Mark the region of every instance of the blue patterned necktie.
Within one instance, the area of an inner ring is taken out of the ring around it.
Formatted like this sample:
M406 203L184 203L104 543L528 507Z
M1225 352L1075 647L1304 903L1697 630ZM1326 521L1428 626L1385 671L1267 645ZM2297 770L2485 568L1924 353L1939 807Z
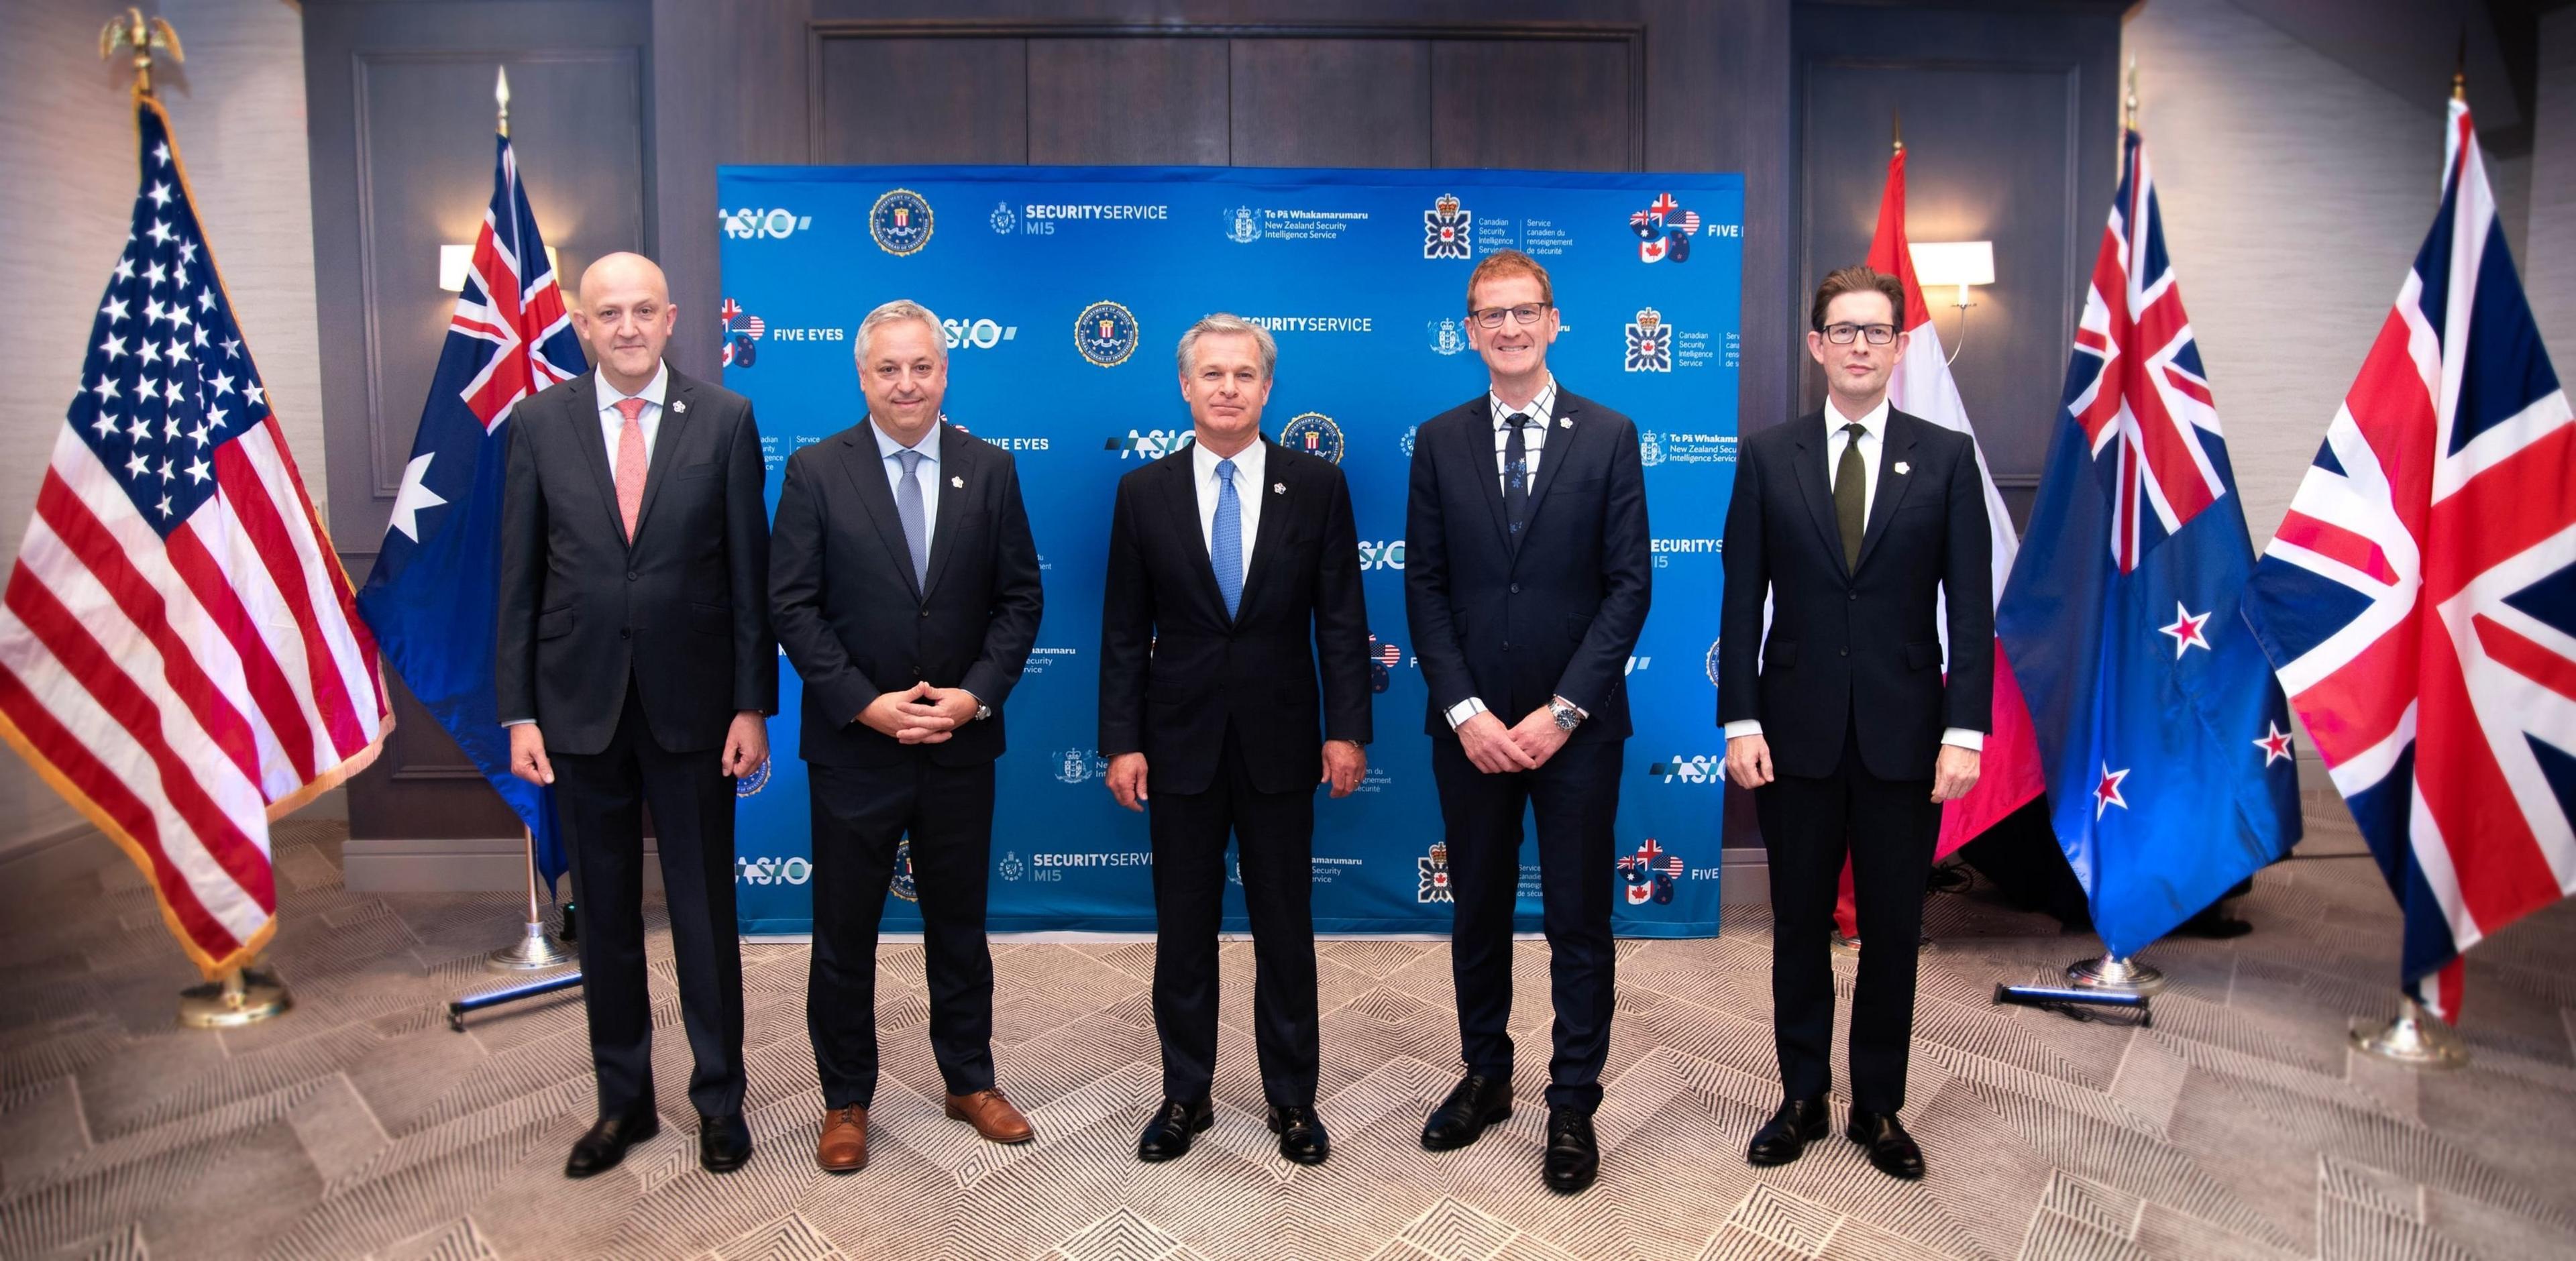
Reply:
M917 472L924 458L923 452L904 448L895 454L902 466L896 494L898 514L908 547L917 585L926 583L927 553L927 527L924 499Z
M1243 581L1241 505L1234 483L1235 466L1231 458L1218 461L1216 469L1220 484L1212 529L1211 561L1229 619L1234 617L1239 607Z

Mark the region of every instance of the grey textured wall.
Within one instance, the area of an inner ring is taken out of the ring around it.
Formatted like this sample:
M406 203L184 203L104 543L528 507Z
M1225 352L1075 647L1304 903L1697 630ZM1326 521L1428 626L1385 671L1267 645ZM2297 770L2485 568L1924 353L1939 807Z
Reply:
M109 7L91 0L10 0L8 36L0 46L0 286L37 316L17 321L0 349L0 459L0 565L13 562L83 360L91 312L120 248L136 179L133 132L125 103L130 71L97 61L94 49ZM304 478L319 502L324 484L299 8L285 0L162 0L156 10L178 30L188 61L155 81L176 131L208 237ZM14 756L0 756L0 853L59 833L78 822L76 814Z
M2542 18L2538 63L2528 233L2515 233L2509 228L2542 333L2563 382L2576 375L2576 7L2561 9Z

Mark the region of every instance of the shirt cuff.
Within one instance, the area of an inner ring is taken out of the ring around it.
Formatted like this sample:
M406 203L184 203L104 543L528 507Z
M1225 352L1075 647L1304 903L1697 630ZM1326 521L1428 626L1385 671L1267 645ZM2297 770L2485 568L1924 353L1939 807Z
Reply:
M1965 749L1971 751L1982 751L1983 733L1973 730L1953 727L1945 730L1941 738L1941 744Z
M504 720L501 725L505 727L509 727L521 725L534 725L535 719L518 719Z
M1762 726L1759 720L1739 720L1725 724L1723 730L1724 738L1729 741L1746 736L1759 736L1763 734Z
M1480 698L1472 696L1445 710L1446 718L1453 730L1466 721L1479 714L1488 712L1488 708Z

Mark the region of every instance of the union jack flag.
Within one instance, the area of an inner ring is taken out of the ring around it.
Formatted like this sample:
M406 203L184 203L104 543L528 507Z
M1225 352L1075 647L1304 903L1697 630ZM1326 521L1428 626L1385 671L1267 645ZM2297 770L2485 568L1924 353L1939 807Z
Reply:
M2576 534L2576 425L2542 344L2502 234L2467 106L2450 104L2443 195L2431 231L2255 575L2247 612L2405 913L2401 980L2415 999L2444 1019L2455 1019L2461 996L2461 952L2510 922L2576 889Z
M246 962L274 933L277 903L268 824L371 763L392 723L372 638L353 613L350 585L305 490L201 228L186 175L159 103L142 96L136 102L140 179L129 233L93 323L80 385L40 480L35 509L0 603L0 735L145 872L173 935L209 977Z
M2095 926L2114 955L2129 956L2219 898L2227 888L2290 850L2301 833L2286 708L2263 652L2237 616L2254 558L2216 412L2161 232L2160 210L2140 137L2126 134L2123 169L2069 361L2064 403L2032 515L1996 613L1996 629L2031 710L2058 840L2088 892Z
M507 423L515 403L583 371L587 367L554 270L522 186L509 137L498 135L495 185L477 239L378 557L357 603L404 682L532 831L539 870L549 884L566 869L548 792L509 774L507 732L499 725L494 670L501 494L508 443Z

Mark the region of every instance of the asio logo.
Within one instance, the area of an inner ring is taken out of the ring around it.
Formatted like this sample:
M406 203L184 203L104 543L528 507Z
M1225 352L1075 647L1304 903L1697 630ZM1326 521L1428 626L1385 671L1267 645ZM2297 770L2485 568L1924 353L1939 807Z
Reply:
M1405 565L1405 540L1398 539L1389 541L1364 541L1358 544L1360 567L1363 571L1386 569L1401 571Z
M1150 461L1185 449L1196 440L1192 429L1131 429L1124 438L1112 437L1105 440L1103 449L1118 452L1122 461L1131 457Z
M744 858L738 856L735 863L737 884L760 885L805 885L812 877L813 871L811 861L802 857L774 857Z
M950 318L941 320L941 329L947 348L951 350L970 349L990 349L1006 341L1016 340L1017 325L1004 325L987 318L966 320Z
M1650 763L1646 774L1659 778L1666 783L1680 782L1693 784L1718 783L1723 779L1724 761L1722 756L1702 755L1687 757L1677 755L1670 760Z
M745 208L731 211L719 210L719 225L728 237L734 239L784 239L812 225L812 216L800 216L784 208Z

